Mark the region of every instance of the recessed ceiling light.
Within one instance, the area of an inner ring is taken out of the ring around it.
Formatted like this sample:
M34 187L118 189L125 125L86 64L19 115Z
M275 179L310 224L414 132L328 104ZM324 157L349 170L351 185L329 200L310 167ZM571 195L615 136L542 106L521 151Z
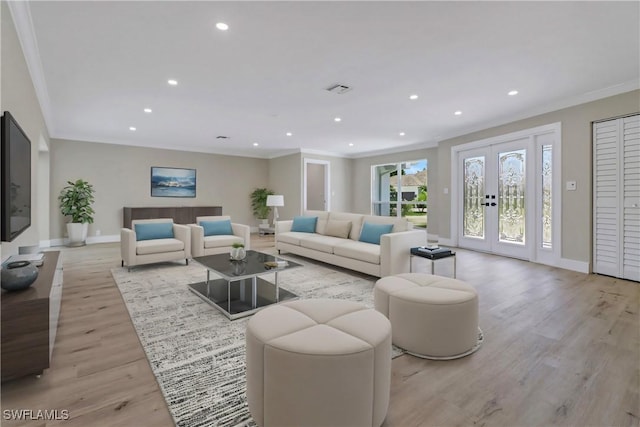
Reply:
M259 143L255 142L253 144L254 148L255 147L259 146Z
M166 82L170 85L175 86L178 84L177 80L171 79L170 79Z
M347 144L351 147L355 145L352 143Z
M143 112L144 111L146 113L152 113L152 109L148 108L144 108Z
M458 110L459 111L455 111L454 114L455 115L461 115L462 113L462 111Z
M417 94L413 94L409 96L409 98L410 100L414 100L418 99L418 95Z
M287 136L292 136L292 133L291 132L287 132L286 135Z
M399 136L405 136L405 132L401 132L400 131Z
M512 90L508 92L508 95L511 96L517 95L519 92L516 90Z
M221 22L217 23L216 24L216 28L222 31L224 31L228 30L229 26L225 23Z
M334 120L336 122L341 122L342 119L339 117L335 117Z
M128 130L132 131L136 131L137 129L137 128L132 126L128 128L130 129Z

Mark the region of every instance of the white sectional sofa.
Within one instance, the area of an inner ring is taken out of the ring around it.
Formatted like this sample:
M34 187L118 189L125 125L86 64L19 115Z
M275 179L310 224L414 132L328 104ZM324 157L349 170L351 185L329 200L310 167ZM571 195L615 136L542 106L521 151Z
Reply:
M320 211L305 211L302 217L318 217L315 229L311 232L292 231L293 220L276 222L276 249L280 252L288 252L379 277L410 272L410 248L426 245L426 231L421 229L413 229L412 224L405 219L357 214ZM361 232L365 223L370 230L371 225L389 224L393 226L391 232L381 235L379 244L360 241Z

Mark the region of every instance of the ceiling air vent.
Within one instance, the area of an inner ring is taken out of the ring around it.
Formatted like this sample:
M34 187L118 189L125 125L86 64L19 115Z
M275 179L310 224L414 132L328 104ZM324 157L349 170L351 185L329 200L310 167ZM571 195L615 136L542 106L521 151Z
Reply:
M216 139L223 140L229 139L229 137L220 135L216 137Z
M337 94L343 94L347 92L352 90L353 89L349 86L342 84L334 84L330 86L325 89L329 92L331 92Z

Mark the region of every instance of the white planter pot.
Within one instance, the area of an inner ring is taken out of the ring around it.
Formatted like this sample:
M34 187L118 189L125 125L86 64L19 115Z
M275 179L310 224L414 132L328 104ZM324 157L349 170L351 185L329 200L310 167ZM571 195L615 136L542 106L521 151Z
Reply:
M261 219L261 224L268 226L269 224L269 219L267 218L265 219Z
M68 246L82 246L86 244L86 242L88 231L88 223L67 223L67 230L69 241Z

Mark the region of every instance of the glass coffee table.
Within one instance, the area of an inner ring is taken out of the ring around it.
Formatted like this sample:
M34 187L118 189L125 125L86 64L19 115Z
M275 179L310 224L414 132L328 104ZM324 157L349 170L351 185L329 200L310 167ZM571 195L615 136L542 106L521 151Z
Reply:
M281 258L252 250L247 250L245 259L240 261L231 260L228 253L198 257L192 259L207 268L207 278L205 282L200 282L189 285L190 289L198 296L224 313L229 319L233 320L250 315L264 307L278 302L298 298L295 294L285 289L280 288L278 284L278 273L302 265L291 261L286 261ZM259 277L266 275L275 273L274 283ZM278 260L287 264L280 266L268 266ZM211 272L222 278L211 279Z

